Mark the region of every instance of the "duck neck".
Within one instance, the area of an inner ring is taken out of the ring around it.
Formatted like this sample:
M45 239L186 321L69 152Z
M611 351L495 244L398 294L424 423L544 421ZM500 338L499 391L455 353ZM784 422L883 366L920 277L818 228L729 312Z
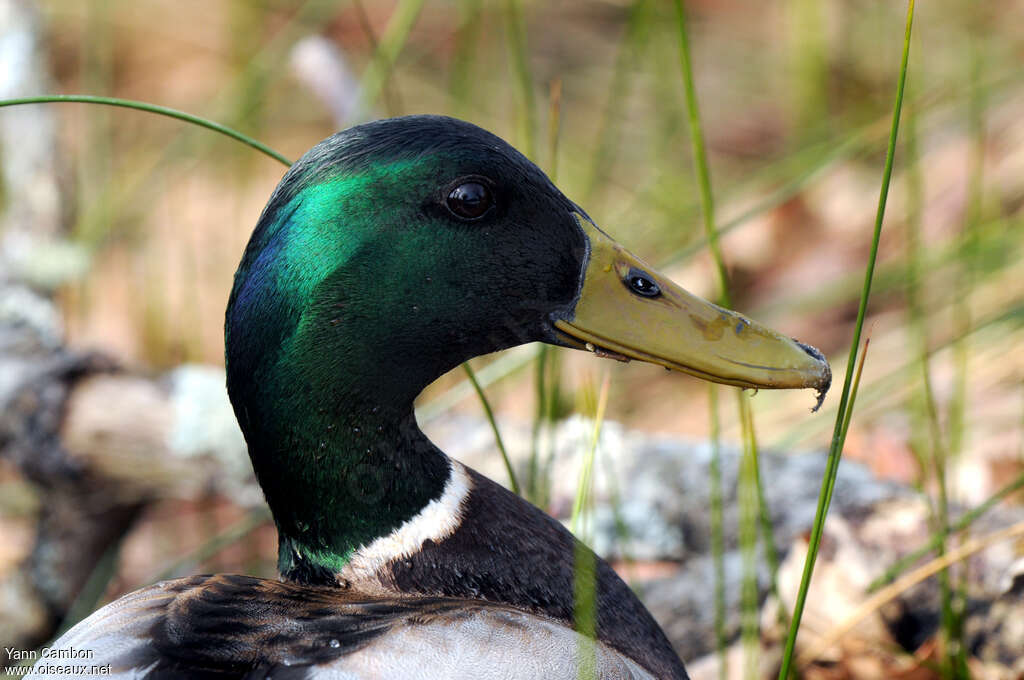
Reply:
M378 374L362 383L358 376L369 374L358 365L339 365L339 354L335 354L329 370L305 371L303 363L283 357L272 366L241 374L229 365L229 387L255 470L279 532L279 569L284 578L309 583L334 583L337 575L359 549L395 532L443 495L451 474L451 462L416 426L410 389L404 396L389 388L387 376ZM306 362L316 361L318 354L297 353Z
M281 573L298 579L319 580L340 570L360 548L401 528L441 496L452 474L449 460L416 428L412 402L424 387L468 358L546 337L535 299L546 299L546 289L509 295L465 285L492 270L494 254L468 258L459 241L467 232L447 231L443 240L429 221L397 227L376 214L362 217L345 213L367 179L314 183L283 206L273 201L261 219L238 269L225 320L228 392L248 444L253 466L279 529ZM547 280L521 273L525 280ZM394 195L405 192L399 181Z

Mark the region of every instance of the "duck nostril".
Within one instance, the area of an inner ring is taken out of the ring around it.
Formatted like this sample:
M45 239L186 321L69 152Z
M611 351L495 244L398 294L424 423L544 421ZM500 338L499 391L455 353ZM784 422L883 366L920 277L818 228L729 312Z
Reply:
M631 268L623 281L631 291L638 295L651 298L659 296L661 292L660 288L651 276L645 272L636 268Z

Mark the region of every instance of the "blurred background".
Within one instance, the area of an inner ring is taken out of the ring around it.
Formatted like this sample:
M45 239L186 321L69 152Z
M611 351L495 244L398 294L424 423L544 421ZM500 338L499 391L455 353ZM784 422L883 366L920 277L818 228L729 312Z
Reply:
M0 321L43 319L35 372L18 373L6 356L28 357L23 344L7 341L0 374L5 399L31 374L37 387L21 410L10 409L1 443L21 452L0 457L0 607L3 644L35 645L98 604L162 576L221 570L273 576L277 542L250 481L245 454L222 401L223 313L240 252L285 166L245 145L192 125L142 112L79 104L53 104L2 110L6 268ZM676 9L662 0L221 0L103 0L4 2L0 4L4 97L49 93L108 95L165 105L234 127L292 159L332 132L362 120L418 112L461 117L497 133L528 155L608 233L699 296L718 296L713 262L707 249L688 133ZM933 0L917 5L902 126L867 325L871 344L844 455L864 483L883 489L858 506L875 517L878 499L916 503L915 528L883 550L866 538L849 546L866 579L838 608L862 602L866 584L891 562L993 498L1017 522L1024 461L1024 228L1024 4L1016 0ZM904 34L905 3L870 0L688 1L685 7L722 244L737 310L823 350L843 376L873 226ZM589 438L564 433L563 420L583 433L608 375L605 454L674 442L680 460L701 461L689 475L699 510L708 508L709 389L694 379L639 364L624 366L569 351L528 347L474 361L518 470L530 480L530 498L556 514L578 478L555 454ZM780 461L766 481L771 519L793 530L777 540L783 561L811 521L821 467L800 478L784 460L798 454L823 459L839 396L835 388L815 415L811 393L759 393L751 399L758 444ZM932 584L915 634L901 637L888 620L803 670L812 677L953 677L958 667L938 631L943 588ZM441 379L420 398L420 416L429 435L503 482L507 479L475 396L460 369ZM687 525L669 511L667 548L605 549L642 592L684 574L711 544L686 538ZM989 620L1008 591L1020 598L1023 546L1010 541L975 599L967 569L952 574L961 609L983 600ZM109 531L49 562L40 545L73 532L64 522L113 487L119 506L94 510ZM736 620L692 643L687 614L663 594L662 619L688 660L735 642L745 624ZM1024 633L993 652L971 637L963 650L976 677L1023 677ZM734 455L741 436L732 391L720 390L721 441ZM770 620L760 631L761 664L730 663L734 678L772 673ZM764 575L754 605L730 601L729 610L768 611L769 590L784 591L784 567ZM41 470L28 463L47 426L47 444L75 460ZM53 513L60 475L75 477L73 493L94 500ZM71 557L78 563L74 586L53 573ZM43 404L52 408L52 422L21 427ZM602 486L599 503L641 493ZM735 465L726 463L726 501L735 497ZM51 404L38 376L63 386ZM36 180L26 185L24 159L32 153ZM119 415L140 430L121 436ZM787 509L790 492L812 499Z

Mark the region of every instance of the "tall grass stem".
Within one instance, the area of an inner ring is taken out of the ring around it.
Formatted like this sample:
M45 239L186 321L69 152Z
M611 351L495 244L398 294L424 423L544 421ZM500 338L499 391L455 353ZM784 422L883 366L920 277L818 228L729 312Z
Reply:
M708 383L711 457L709 464L709 474L711 487L709 491L710 509L710 539L715 578L714 583L714 622L719 675L720 680L725 680L728 676L728 657L727 652L728 640L726 630L726 607L724 547L724 510L722 480L719 404L719 386L713 383Z
M674 0L678 26L680 54L689 129L694 163L698 178L705 235L715 264L719 287L719 300L723 306L731 307L731 298L728 277L715 224L715 211L708 163L695 86L688 36L686 15L682 0Z
M744 397L741 391L737 391L737 403L743 443L743 457L739 469L740 505L741 509L739 533L744 566L742 587L742 635L746 652L746 671L748 675L756 671L759 624L757 591L756 550L759 527L764 533L765 551L770 560L771 580L774 585L778 566L769 510L764 499L754 421L749 402ZM714 202L704 137L700 116L688 36L686 15L682 0L675 0L680 55L689 130L695 168L698 179L705 236L715 264L719 286L719 302L726 307L732 307L729 279L715 224ZM724 653L719 639L720 672L725 668ZM712 444L712 456L720 455L720 447ZM716 572L716 580L724 582L724 572ZM724 602L716 597L716 606Z
M853 374L873 278L891 178L905 87L914 11L914 0L909 0L905 28L904 41L891 126L872 240L846 372L825 472L814 522L808 544L808 550L778 677L781 680L787 680L791 671L796 640L805 605L810 582L824 530L824 526L831 499L845 438L846 418L853 380Z
M394 65L406 43L410 33L422 10L425 0L399 0L386 25L371 59L363 74L360 85L360 105L356 110L363 111L371 111L390 80Z
M569 525L577 539L575 543L574 586L574 608L573 617L575 628L580 634L580 663L578 677L582 680L596 680L597 676L595 636L597 632L597 572L596 555L582 543L589 538L589 516L594 464L607 405L610 381L610 374L605 371L594 412L594 420L591 438L582 463Z
M515 97L518 109L518 141L529 159L536 161L536 119L534 83L529 64L525 24L519 0L505 0L504 6L507 41L515 88Z

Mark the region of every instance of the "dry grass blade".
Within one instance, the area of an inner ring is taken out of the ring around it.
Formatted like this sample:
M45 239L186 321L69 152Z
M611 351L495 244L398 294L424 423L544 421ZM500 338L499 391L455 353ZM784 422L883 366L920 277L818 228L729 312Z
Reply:
M944 532L937 532L922 546L903 557L894 563L880 576L873 581L867 588L868 592L872 592L892 581L917 561L936 549L942 540L944 535L958 533L970 527L972 523L990 510L999 502L1006 497L1024 488L1024 474L1020 474L1017 478L1001 488L979 505L968 512Z
M908 573L888 586L878 591L864 602L845 619L819 638L798 657L797 666L802 667L812 662L830 647L836 643L862 620L913 586L946 569L951 565L964 559L997 543L1017 537L1024 536L1024 522L1019 522L1008 527L968 541L960 546Z

